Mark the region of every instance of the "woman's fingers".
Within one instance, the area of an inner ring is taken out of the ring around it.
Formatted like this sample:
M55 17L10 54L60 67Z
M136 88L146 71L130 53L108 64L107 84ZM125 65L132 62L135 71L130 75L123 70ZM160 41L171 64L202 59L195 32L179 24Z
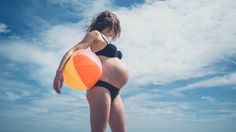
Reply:
M55 80L53 86L54 90L59 94L61 93L60 89L62 85L60 81L59 80Z
M53 86L54 90L59 94L61 94L60 88L61 89L62 88L64 79L62 74L58 73L57 73L54 79Z
M55 88L54 88L57 93L60 94L61 94L60 87L61 89L60 85L62 84L58 81Z
M61 89L63 85L63 79L60 80L59 88Z

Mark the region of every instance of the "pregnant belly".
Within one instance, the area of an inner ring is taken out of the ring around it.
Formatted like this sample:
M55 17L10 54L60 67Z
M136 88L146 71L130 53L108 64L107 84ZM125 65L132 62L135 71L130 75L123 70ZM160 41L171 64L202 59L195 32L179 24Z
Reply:
M106 81L107 82L118 88L122 88L122 86L123 86L127 83L128 79L128 70L122 62L122 61L117 58L100 58L102 62L102 67L103 71L102 76L100 80Z

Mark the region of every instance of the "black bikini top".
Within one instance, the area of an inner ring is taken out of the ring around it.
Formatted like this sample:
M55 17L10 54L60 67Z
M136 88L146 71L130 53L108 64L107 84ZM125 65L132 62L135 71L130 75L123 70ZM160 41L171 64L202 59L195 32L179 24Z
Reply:
M108 57L118 57L120 60L122 57L122 52L117 50L117 47L113 44L109 43L107 39L104 34L101 33L101 35L106 42L107 44L102 50L95 52L96 55L100 55Z

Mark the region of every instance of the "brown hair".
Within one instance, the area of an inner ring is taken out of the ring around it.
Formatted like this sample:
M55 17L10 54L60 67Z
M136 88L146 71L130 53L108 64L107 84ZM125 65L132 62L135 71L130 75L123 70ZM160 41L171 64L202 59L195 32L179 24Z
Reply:
M115 35L112 39L115 40L118 36L119 38L121 30L120 23L120 22L116 15L109 11L104 11L102 12L92 19L92 21L90 25L87 30L89 32L95 30L101 31L108 27L108 28L112 29L113 27Z

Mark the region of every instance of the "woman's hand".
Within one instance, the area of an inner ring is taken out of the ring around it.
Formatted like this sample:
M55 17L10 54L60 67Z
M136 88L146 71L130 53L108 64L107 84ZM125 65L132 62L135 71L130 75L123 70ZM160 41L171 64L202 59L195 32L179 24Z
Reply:
M62 88L63 83L64 79L63 81L63 75L61 71L57 71L57 72L54 79L53 86L54 90L59 94L61 93L60 89Z

